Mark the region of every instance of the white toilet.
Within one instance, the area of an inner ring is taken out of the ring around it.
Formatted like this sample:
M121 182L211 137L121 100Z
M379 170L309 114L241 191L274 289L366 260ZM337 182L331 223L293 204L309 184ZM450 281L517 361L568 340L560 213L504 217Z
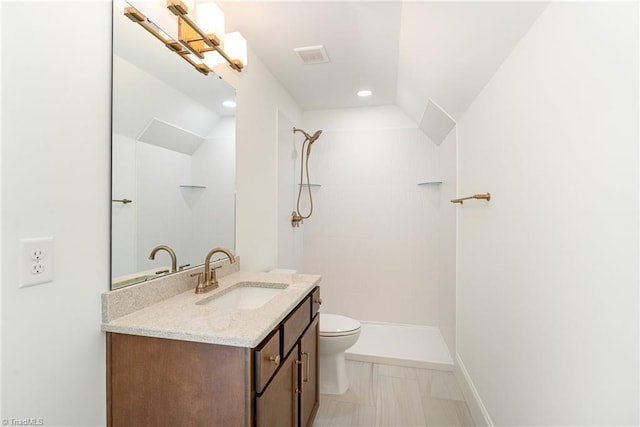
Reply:
M319 352L320 372L320 393L325 394L342 394L346 392L349 386L348 378L346 374L345 355L345 351L356 343L360 334L361 326L358 321L345 316L324 313L320 312Z

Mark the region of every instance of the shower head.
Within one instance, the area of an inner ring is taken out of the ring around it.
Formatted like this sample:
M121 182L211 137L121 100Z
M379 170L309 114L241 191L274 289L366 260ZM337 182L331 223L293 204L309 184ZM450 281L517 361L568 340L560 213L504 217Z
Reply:
M316 131L313 135L309 135L308 133L301 129L296 128L294 127L293 129L294 133L297 132L301 132L309 142L311 144L317 140L322 132L322 130L320 130Z
M307 137L309 140L310 145L318 139L322 132L322 130L319 130L315 132L311 137Z

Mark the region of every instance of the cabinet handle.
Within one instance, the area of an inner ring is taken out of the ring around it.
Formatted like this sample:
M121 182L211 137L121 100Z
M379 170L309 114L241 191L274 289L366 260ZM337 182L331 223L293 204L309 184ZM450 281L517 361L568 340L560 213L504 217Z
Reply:
M302 352L302 356L305 357L306 357L306 371L305 369L306 378L303 377L303 382L307 382L309 381L310 373L309 354L308 352Z
M296 393L301 394L303 391L303 384L301 384L301 388L299 389L296 388ZM297 360L296 358L295 363L296 366L303 365L303 362L301 360ZM304 378L303 381L304 383Z
M271 361L275 366L279 366L280 362L280 355L275 355L277 356L271 356L269 357L269 361Z
M301 362L295 359L295 363L292 364L293 369L292 374L292 391L293 389L292 396L292 421L291 425L296 427L297 423L297 395L302 393L301 389L297 388L297 367Z
M322 303L322 298L316 298L312 301L315 303L321 305Z

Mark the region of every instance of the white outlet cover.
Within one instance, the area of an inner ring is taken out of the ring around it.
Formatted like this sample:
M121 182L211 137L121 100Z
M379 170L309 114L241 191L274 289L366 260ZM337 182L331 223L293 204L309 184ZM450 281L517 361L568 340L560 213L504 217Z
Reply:
M22 239L20 241L19 255L20 261L20 287L26 287L48 283L53 281L53 237L44 237L46 238Z

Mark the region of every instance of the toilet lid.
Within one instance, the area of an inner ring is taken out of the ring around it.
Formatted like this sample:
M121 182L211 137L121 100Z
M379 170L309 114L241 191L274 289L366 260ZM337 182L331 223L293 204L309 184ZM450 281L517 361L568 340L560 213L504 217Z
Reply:
M359 331L361 326L358 321L348 317L340 315L332 314L320 313L320 336L335 336L350 335Z

